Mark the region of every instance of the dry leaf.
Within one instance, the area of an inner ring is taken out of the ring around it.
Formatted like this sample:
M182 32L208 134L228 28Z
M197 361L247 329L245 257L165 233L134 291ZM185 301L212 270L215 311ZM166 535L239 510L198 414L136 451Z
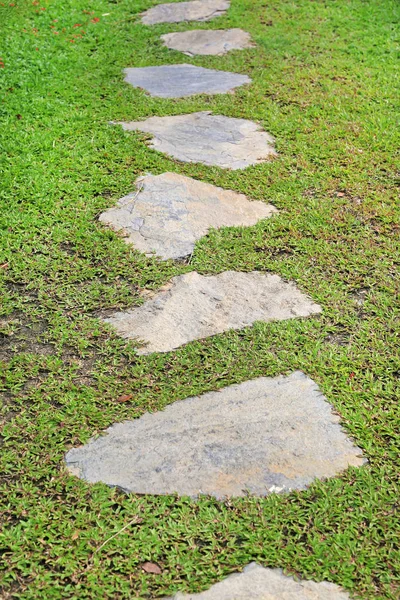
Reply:
M146 562L141 565L141 567L146 573L155 574L161 574L162 572L161 568L155 563L151 562Z
M117 400L117 402L121 403L126 402L132 399L133 398L133 394L124 394L126 395L121 395Z
M72 535L71 538L73 541L77 539L78 539L79 535L79 531L75 531Z

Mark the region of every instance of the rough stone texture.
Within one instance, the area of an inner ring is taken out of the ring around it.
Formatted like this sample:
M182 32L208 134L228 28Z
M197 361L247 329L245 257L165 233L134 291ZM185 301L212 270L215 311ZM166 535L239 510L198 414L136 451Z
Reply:
M263 162L270 157L276 155L273 145L274 139L271 135L262 130L259 125L249 120L227 117L220 115L213 115L209 112L200 112L191 114L163 117L152 117L145 120L136 122L120 123L124 129L128 131L137 130L153 134L154 138L150 143L151 147L185 162L198 162L208 165L215 165L223 168L238 169L245 168L252 164Z
M226 93L238 87L251 82L248 76L234 73L203 68L187 64L136 68L128 68L124 70L126 75L125 81L135 87L145 89L152 96L166 98L179 98L203 93L210 94Z
M261 219L269 217L278 211L272 206L259 201L250 202L244 195L187 177L173 173L165 173L157 176L150 175L140 179L136 183L138 190L121 199L116 207L108 210L100 215L100 220L118 231L123 230L127 236L126 242L132 244L139 250L146 253L155 253L164 259L175 259L184 257L192 253L196 242L212 228L219 228L225 226L252 226Z
M308 580L296 580L283 574L282 570L265 568L255 563L251 563L240 573L232 574L224 580L214 585L206 591L198 594L190 594L178 593L171 598L163 600L350 600L350 596L337 585L329 582L316 582Z
M69 451L66 457L67 464L73 473L93 483L100 481L112 486L118 486L127 491L144 494L167 494L176 492L180 495L195 496L202 492L220 498L227 496L244 496L247 492L260 496L270 493L304 488L316 478L332 477L350 465L357 466L363 464L359 450L342 431L338 417L332 414L331 407L313 381L300 372L296 372L287 377L260 378L171 404L163 411L151 414L147 413L135 420L113 425L106 431L106 435L91 441L86 445Z
M222 55L227 53L232 50L249 48L254 46L248 33L240 29L230 29L228 30L194 30L182 32L178 32L162 35L161 38L164 42L164 45L171 49L180 51L190 56L199 55Z
M230 0L196 0L188 2L182 2L163 4L158 5L144 12L141 19L142 23L149 25L160 23L175 23L187 21L208 21L225 13L228 9L230 5Z
M203 276L195 272L174 277L166 287L141 306L124 312L118 312L104 320L112 325L122 337L142 340L148 344L137 351L141 354L170 351L193 340L204 338L233 329L241 329L258 321L282 320L307 316L321 312L321 307L313 302L296 288L294 284L284 282L279 276L257 272L247 273L229 271L213 276Z

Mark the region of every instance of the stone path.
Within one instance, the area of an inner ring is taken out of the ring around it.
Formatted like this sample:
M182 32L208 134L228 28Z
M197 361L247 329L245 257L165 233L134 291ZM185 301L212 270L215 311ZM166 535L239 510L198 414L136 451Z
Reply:
M189 56L200 55L223 55L233 50L239 50L254 47L249 34L241 29L231 29L227 30L195 30L165 34L161 36L161 40L163 40L166 47L182 52Z
M208 21L225 13L230 5L230 0L195 0L188 2L180 2L157 5L143 13L141 20L144 25L152 25L160 23L175 23L187 21Z
M321 308L298 290L294 284L284 282L279 276L257 272L246 273L227 271L215 276L203 276L195 272L174 277L169 284L152 298L137 308L116 313L104 320L112 325L121 337L143 340L148 345L138 349L138 354L148 354L154 352L167 352L191 341L208 337L234 329L241 329L259 321L266 322L304 317L321 312Z
M124 70L126 75L125 81L135 87L145 89L151 96L165 98L179 98L203 93L210 94L226 93L233 90L237 87L250 83L251 79L245 75L208 69L186 64L138 68L128 68Z
M184 162L199 162L204 164L233 170L246 168L250 165L260 163L276 155L274 147L274 138L269 134L261 129L259 125L249 120L227 117L220 115L213 115L206 111L184 115L160 117L155 116L142 121L120 123L126 131L140 131L153 134L154 138L149 145L153 148Z
M100 215L100 220L118 231L122 230L126 235L125 241L133 245L139 250L148 254L155 253L164 259L176 259L185 257L193 252L196 241L205 236L210 228L219 228L225 226L248 226L256 224L260 219L267 218L278 211L272 206L259 201L250 202L244 195L174 173L166 173L157 176L149 175L136 181L137 190L120 200L115 208L110 209Z
M198 594L190 594L178 593L171 598L163 600L350 600L350 596L337 585L327 582L315 582L308 580L296 580L283 574L282 570L265 568L255 563L251 563L240 573L236 573L231 575L223 581L216 584L206 591Z
M134 493L147 494L173 494L197 496L200 492L221 499L226 496L242 496L248 493L264 496L270 493L304 488L315 479L333 476L350 466L362 465L361 452L346 436L339 426L339 418L332 414L331 407L313 381L300 372L296 372L288 377L260 378L171 404L165 410L151 414L147 413L138 419L114 425L103 436L69 452L66 457L67 463L74 473L93 483L100 481Z

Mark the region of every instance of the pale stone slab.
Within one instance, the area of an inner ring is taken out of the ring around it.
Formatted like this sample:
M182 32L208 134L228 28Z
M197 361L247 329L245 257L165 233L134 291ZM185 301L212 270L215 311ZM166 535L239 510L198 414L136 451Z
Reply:
M337 585L329 582L316 582L309 580L298 580L284 575L281 569L265 568L255 563L251 563L240 573L235 573L213 586L205 592L193 594L178 593L171 598L163 600L350 600L350 596Z
M177 65L165 65L152 67L134 68L128 68L124 70L126 76L125 81L135 87L145 89L152 97L171 98L177 98L200 94L219 94L229 92L245 84L251 83L251 79L246 75L203 68L188 64L181 64Z
M244 195L174 173L166 173L157 176L149 175L136 181L137 190L120 200L117 205L101 214L99 220L117 231L123 231L126 236L125 241L133 245L139 250L148 254L155 253L163 259L173 259L182 258L192 253L197 240L206 235L210 228L217 229L226 226L251 226L277 212L273 206L259 201L249 201Z
M180 32L169 33L161 36L161 38L169 49L180 51L190 56L199 55L223 55L233 50L238 50L255 47L251 40L250 34L240 29L236 29L220 30L195 30Z
M235 170L245 168L253 164L263 162L272 156L277 156L273 146L275 140L271 135L261 129L259 125L249 120L227 117L220 115L213 115L207 111L189 114L163 117L152 117L142 121L120 123L125 131L137 130L153 134L154 138L149 145L153 148L184 162L196 162Z
M350 466L359 466L363 464L360 452L342 430L337 417L315 383L301 372L296 372L287 377L259 378L170 404L165 410L151 414L147 413L135 420L113 425L107 430L105 435L67 453L66 462L72 473L92 483L100 481L138 494L173 494L196 496L201 493L221 498L228 496L242 496L247 493L262 496L272 493L304 488L316 478L332 477Z
M188 2L180 2L164 4L160 4L144 12L141 19L142 23L149 25L160 23L175 23L187 21L208 21L225 13L228 9L230 5L230 0L195 0Z
M321 308L296 288L295 284L285 282L277 275L254 272L248 273L228 271L215 276L203 276L194 271L174 278L166 287L139 307L122 312L117 312L105 320L112 325L120 336L126 338L143 340L147 345L138 349L139 354L148 354L154 352L167 352L191 341L208 337L233 329L241 329L259 321L285 320L320 313Z

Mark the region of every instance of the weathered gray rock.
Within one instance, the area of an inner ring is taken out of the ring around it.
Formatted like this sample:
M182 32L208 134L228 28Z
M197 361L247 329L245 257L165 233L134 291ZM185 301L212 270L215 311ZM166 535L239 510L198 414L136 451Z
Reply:
M233 50L249 48L254 46L248 33L240 29L230 29L226 30L195 30L180 32L169 33L161 36L165 46L174 50L180 51L190 56L199 55L223 55Z
M252 226L261 219L269 217L278 211L272 206L259 201L250 202L244 195L174 173L165 173L157 176L150 175L136 181L137 191L119 200L117 206L108 210L100 215L100 221L107 224L117 231L123 231L126 235L126 242L132 244L139 250L146 253L155 253L164 259L175 259L184 257L192 253L196 242L212 228L219 228L225 226Z
M277 154L273 147L274 139L271 135L262 130L259 125L249 120L227 117L220 115L213 115L209 112L199 112L190 114L164 117L152 117L142 121L120 123L126 131L137 130L153 134L154 138L149 145L153 148L185 162L198 162L208 165L214 165L224 168L241 169L264 161Z
M138 419L114 425L107 430L105 435L67 453L66 462L73 473L93 483L100 481L112 486L118 486L127 491L144 494L175 494L193 496L203 493L220 498L227 496L242 496L248 493L263 496L269 493L305 488L316 478L332 477L350 465L357 466L363 464L359 449L347 438L330 406L313 381L300 372L296 372L287 377L260 378L171 404L164 411L143 415Z
M230 5L230 0L195 0L188 2L180 2L164 4L160 4L144 12L141 19L142 23L149 25L160 23L174 23L188 21L208 21L225 13L228 9Z
M215 335L233 329L241 329L251 325L256 321L285 320L320 313L322 308L313 302L296 288L294 284L284 282L279 276L257 272L247 273L229 271L213 276L203 276L195 272L174 277L166 287L139 307L122 312L118 312L104 320L112 325L121 337L142 340L148 344L137 351L141 354L148 354L154 352L167 352L191 341Z
M188 64L166 65L152 67L134 68L128 68L124 70L126 75L125 81L135 87L145 89L151 96L165 98L179 98L203 93L210 94L226 93L252 81L248 76L234 73L203 68Z
M282 570L265 568L255 563L251 563L240 573L232 574L224 580L214 585L206 591L198 594L192 594L178 593L168 600L350 600L350 596L337 585L329 582L316 582L308 580L296 580L283 574Z

